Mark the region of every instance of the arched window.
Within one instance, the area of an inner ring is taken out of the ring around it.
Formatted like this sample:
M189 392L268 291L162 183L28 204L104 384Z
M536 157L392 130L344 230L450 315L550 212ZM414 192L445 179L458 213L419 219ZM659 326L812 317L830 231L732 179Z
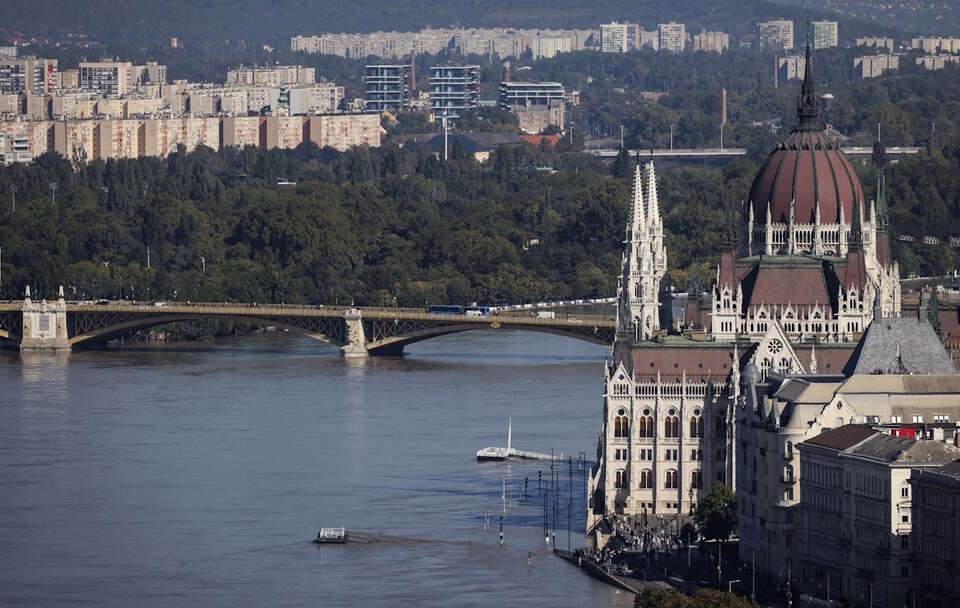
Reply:
M654 488L652 470L643 470L640 474L640 488L646 489Z
M672 434L666 435L671 437L680 438L680 433L679 418L678 416L674 416L668 419L671 428Z
M616 473L616 477L615 484L617 488L628 488L628 476L624 470L618 470Z
M691 474L691 489L702 489L702 471L698 470L694 470Z
M621 419L619 416L615 418L614 430L615 428L614 435L616 437L620 437L622 436L621 431Z
M649 408L643 410L643 414L640 418L640 430L639 437L655 437L655 430L654 421Z
M678 479L676 470L669 470L666 472L665 485L665 489L676 489L678 486Z
M690 419L690 437L693 438L703 437L703 424L702 413L699 409L694 411L694 413Z
M621 436L624 437L629 437L629 424L628 420L626 416L620 416Z

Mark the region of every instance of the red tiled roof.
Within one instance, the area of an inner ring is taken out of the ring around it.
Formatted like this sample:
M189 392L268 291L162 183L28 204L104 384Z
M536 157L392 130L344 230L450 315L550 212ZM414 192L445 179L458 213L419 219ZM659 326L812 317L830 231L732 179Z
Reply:
M533 145L538 146L544 141L546 141L555 147L559 142L561 137L558 133L554 135L522 135L521 138L524 141Z
M735 252L731 251L721 253L720 266L720 284L716 287L720 288L728 284L735 295L740 279L737 275L736 268L736 257Z
M778 304L782 305L791 304L801 306L818 304L828 312L825 314L832 314L831 299L827 291L822 266L787 267L782 267L761 265L758 271L746 305L751 306Z
M847 254L843 287L845 291L852 286L856 288L862 295L862 289L866 285L868 280L863 252L859 250L850 250Z
M731 344L729 348L694 345L687 347L669 347L657 345L631 347L630 355L633 366L635 381L653 378L660 371L662 381L672 382L680 379L685 371L689 381L705 380L708 375L716 382L724 382L731 371L733 349Z
M839 218L839 209L842 202L846 222L851 222L854 203L864 201L862 186L850 162L836 144L822 132L798 130L794 132L770 154L754 180L750 194L750 201L754 206L755 220L761 224L765 222L767 208L769 204L773 221L787 223L789 219L791 202L796 201L796 222L801 223L812 223L817 202L819 202L822 223L836 223Z

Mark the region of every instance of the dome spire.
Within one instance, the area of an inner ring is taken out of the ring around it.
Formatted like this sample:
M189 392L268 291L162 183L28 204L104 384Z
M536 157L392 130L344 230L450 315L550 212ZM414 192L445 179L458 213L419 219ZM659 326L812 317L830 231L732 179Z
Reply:
M803 130L816 130L820 111L819 102L816 92L816 87L813 76L813 66L810 39L810 24L807 22L807 39L806 44L804 78L798 103L797 112L799 120L799 128Z

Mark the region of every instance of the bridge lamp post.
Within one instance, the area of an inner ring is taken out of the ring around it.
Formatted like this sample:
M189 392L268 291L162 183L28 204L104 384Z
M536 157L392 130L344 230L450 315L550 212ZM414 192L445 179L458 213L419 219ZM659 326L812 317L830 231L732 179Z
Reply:
M52 182L49 184L49 188L51 192L51 202L55 207L55 193L58 187L57 183Z

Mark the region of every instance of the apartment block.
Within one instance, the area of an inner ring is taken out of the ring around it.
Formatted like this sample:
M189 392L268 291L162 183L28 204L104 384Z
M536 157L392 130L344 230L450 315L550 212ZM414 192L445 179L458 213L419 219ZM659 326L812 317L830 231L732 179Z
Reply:
M914 554L913 583L915 605L933 608L945 608L960 605L960 579L957 575L957 566L960 562L960 462L954 462L935 469L922 469L913 472L909 481L912 494L911 510L912 520L912 531L911 540Z
M263 119L259 117L235 116L237 117L226 117L222 119L222 134L221 141L223 146L234 146L242 148L248 146L260 147L260 124Z
M592 30L544 30L505 28L425 28L417 32L375 32L366 34L344 33L315 36L295 36L291 38L290 49L295 52L316 53L355 58L365 58L371 55L394 61L407 58L414 54L435 54L453 49L462 54L498 55L502 58L519 55L531 49L535 57L551 57L557 53L584 49L591 45L600 46Z
M575 40L569 36L547 36L538 34L534 40L533 47L533 59L547 59L552 58L561 53L568 53L574 50Z
M926 54L933 54L942 53L949 54L960 53L960 38L952 37L921 37L911 39L911 48L921 50Z
M922 66L928 70L942 70L949 64L953 63L954 64L960 63L960 55L926 55L921 57L916 57L916 64Z
M625 53L639 47L639 26L635 23L626 23L614 22L600 25L601 51L605 53Z
M66 90L74 90L79 89L79 69L75 68L70 68L57 72L55 77L54 88L61 91Z
M657 30L648 31L641 28L639 31L639 48L649 48L655 50L659 50L660 46L659 31Z
M144 65L132 66L130 74L131 82L132 87L149 84L156 84L161 85L167 83L167 66L156 62L148 62Z
M778 59L778 78L782 81L797 79L803 79L806 65L804 55L791 55L793 56L782 57Z
M219 112L226 116L246 116L249 107L248 102L248 94L242 90L225 90L220 92L219 97Z
M960 457L960 449L941 440L900 437L863 425L843 425L798 444L801 465L800 484L801 506L800 511L801 533L799 574L807 589L818 590L818 596L825 599L828 586L833 599L845 599L851 604L862 602L880 606L911 606L915 600L912 593L913 575L911 532L913 528L911 478L922 470L936 469Z
M899 67L900 55L879 54L881 55L863 56L854 58L854 68L862 79L880 77L885 71L898 71Z
M52 123L47 121L11 121L0 124L0 156L2 156L2 165L28 162L49 151L52 143Z
M306 128L305 118L298 116L282 116L280 117L267 117L261 125L263 132L261 139L261 145L268 149L280 148L285 149L294 149L304 141L304 132Z
M308 139L322 148L327 146L341 151L357 146L379 147L381 142L380 138L381 134L380 118L378 114L339 114L335 115L310 116L308 120Z
M451 117L457 118L465 111L478 107L479 101L479 65L458 66L446 65L444 66L434 66L430 68L430 95L431 107L435 116L439 116L445 113Z
M34 57L12 58L0 57L0 93L16 93L29 92L35 94L43 94L51 92L55 86L57 67L57 59L39 59Z
M379 112L386 110L397 111L402 110L407 104L410 98L411 84L411 70L409 65L392 65L380 64L378 65L366 65L365 70L365 102L367 110Z
M94 138L97 122L92 120L84 120L80 121L63 121L54 123L54 151L70 161L87 162L95 160L95 153Z
M143 128L141 120L106 120L97 122L94 132L94 153L93 160L136 158L140 155L141 150L140 139Z
M815 21L811 22L812 32L811 36L813 49L818 49L833 48L838 46L838 25L836 21Z
M314 85L292 87L288 89L290 115L305 115L337 112L344 97L344 88L330 83L318 83Z
M672 22L659 24L658 28L659 44L659 50L668 52L681 53L685 48L687 35L685 25L686 24Z
M315 82L315 68L294 65L290 66L244 67L227 70L226 85L252 85L272 87L279 87L283 85L304 84L311 84Z
M80 62L79 67L79 86L80 90L95 92L104 95L121 96L126 94L130 88L131 77L133 73L133 68L131 62Z
M894 44L894 39L887 37L858 37L856 40L856 45L879 50L884 49L891 53L895 51Z
M784 19L780 19L757 23L758 31L758 39L761 47L778 50L789 50L794 48L794 25L793 21Z
M703 31L693 36L693 51L714 52L721 53L729 49L730 41L729 34L724 32L714 31Z
M68 93L58 93L53 95L51 99L51 117L58 120L69 119L88 119L93 117L96 97L93 93L77 92L72 92Z
M204 118L184 118L180 119L183 132L181 137L181 141L188 152L192 151L201 145L217 151L220 147L220 122L218 117L206 117ZM171 122L176 123L178 119L171 119Z
M11 120L17 118L21 112L20 96L17 94L7 93L9 94L0 94L0 119L7 120Z
M548 105L554 101L564 102L565 93L563 85L558 82L527 82L512 81L500 83L498 104L501 109L509 110L514 106Z

